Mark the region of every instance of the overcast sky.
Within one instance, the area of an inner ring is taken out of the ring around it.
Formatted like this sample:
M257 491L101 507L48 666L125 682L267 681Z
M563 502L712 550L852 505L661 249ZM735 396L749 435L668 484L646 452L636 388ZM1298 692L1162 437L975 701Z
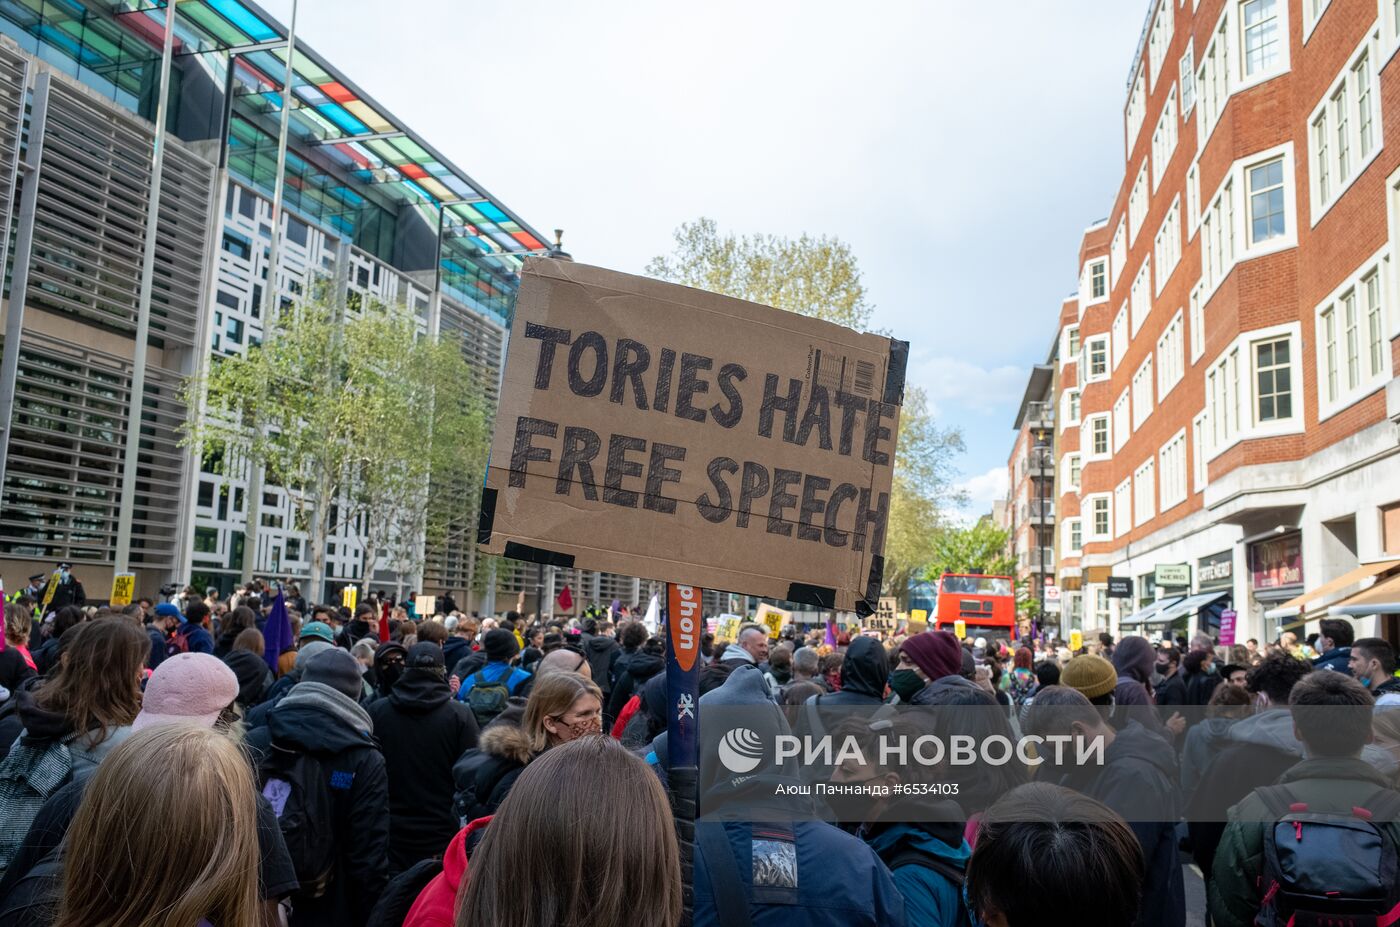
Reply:
M1032 364L1046 358L1061 302L1077 285L1077 249L1084 228L1107 213L1123 172L1121 123L1127 73L1147 9L1139 0L1017 0L1012 6L939 0L872 4L714 0L701 4L631 2L520 3L465 0L300 0L298 34L542 233L563 227L566 247L579 260L639 274L650 257L668 250L677 224L705 214L734 232L833 234L851 243L876 309L873 324L911 342L911 380L927 389L941 424L962 428L968 449L959 466L975 515L1003 493L1014 418ZM267 10L286 19L292 0L265 0Z

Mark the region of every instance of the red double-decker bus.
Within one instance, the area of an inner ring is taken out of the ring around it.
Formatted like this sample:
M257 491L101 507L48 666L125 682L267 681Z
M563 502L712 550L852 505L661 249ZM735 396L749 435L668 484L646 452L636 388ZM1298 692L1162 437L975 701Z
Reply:
M945 573L938 582L936 605L936 629L954 632L956 621L963 620L968 638L979 636L1011 638L1016 624L1015 584L1013 577L978 574L963 574Z

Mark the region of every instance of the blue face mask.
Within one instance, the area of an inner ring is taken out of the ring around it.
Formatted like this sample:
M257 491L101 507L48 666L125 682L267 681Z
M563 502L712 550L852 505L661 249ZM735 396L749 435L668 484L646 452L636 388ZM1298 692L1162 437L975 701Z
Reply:
M61 571L60 581L65 584L69 582L70 576L69 571Z

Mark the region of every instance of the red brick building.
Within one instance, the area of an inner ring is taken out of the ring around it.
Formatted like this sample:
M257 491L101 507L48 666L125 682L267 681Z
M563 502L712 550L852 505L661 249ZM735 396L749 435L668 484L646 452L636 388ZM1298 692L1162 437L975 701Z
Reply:
M1082 627L1130 632L1215 630L1225 609L1238 612L1238 638L1267 639L1373 581L1358 575L1300 608L1286 602L1355 572L1387 574L1400 559L1400 280L1395 258L1400 233L1400 0L1155 0L1128 81L1124 112L1125 176L1107 219L1087 230L1080 245L1078 298L1062 305L1056 374L1057 570L1067 615L1082 615ZM1386 632L1394 619L1362 617L1358 633Z

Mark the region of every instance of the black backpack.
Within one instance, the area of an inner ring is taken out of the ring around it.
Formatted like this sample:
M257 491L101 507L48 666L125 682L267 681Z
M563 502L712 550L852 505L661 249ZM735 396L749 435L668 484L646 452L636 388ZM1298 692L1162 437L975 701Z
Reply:
M1394 922L1400 911L1400 886L1397 882L1397 848L1385 825L1400 820L1400 794L1388 788L1377 789L1364 806L1354 806L1350 812L1315 812L1297 800L1285 784L1256 790L1273 819L1265 834L1263 876L1259 885L1262 895L1256 923L1268 927L1310 927L1343 923L1349 927L1373 927Z
M318 898L324 895L333 877L336 854L334 802L327 773L320 761L313 756L280 748L274 744L259 770L259 788L273 807L300 885L299 893L305 898Z
M436 857L421 861L390 880L381 893L366 922L365 927L402 927L410 910L423 890L443 869L442 859Z
M508 670L498 681L487 682L482 671L471 676L472 686L467 694L466 702L473 712L480 728L484 729L487 724L501 713L507 707L510 694L508 683L512 670Z
M898 870L907 866L918 866L932 871L952 883L957 900L957 908L953 924L969 924L969 917L964 901L963 889L966 876L966 862L940 858L911 848L906 848L889 860L888 867L892 874Z

